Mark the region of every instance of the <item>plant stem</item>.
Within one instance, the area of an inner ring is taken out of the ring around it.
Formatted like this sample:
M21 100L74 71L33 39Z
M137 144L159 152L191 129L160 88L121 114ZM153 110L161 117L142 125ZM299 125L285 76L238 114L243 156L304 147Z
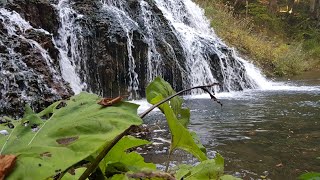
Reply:
M99 164L102 160L108 153L123 137L127 135L130 130L136 126L134 125L132 125L120 134L114 139L112 141L110 144L106 144L102 151L100 152L96 158L89 166L79 179L80 180L84 180L90 176L95 170L98 166ZM221 104L212 94L207 88L210 87L217 85L221 85L218 83L214 83L210 85L198 86L194 87L179 91L179 92L168 97L156 104L151 107L147 110L138 116L142 119L143 118L154 109L162 104L179 95L185 92L195 89L203 89L205 92L209 93L211 98Z
M166 167L165 172L168 172L171 159L171 156L173 152L172 153L171 148L169 151L168 158L166 163Z
M106 145L103 149L98 155L95 160L91 163L84 173L83 173L79 179L80 180L84 180L88 177L89 177L92 172L96 169L101 161L107 154L112 148L114 146L119 142L122 138L123 137L128 134L128 132L136 125L132 125L120 134L114 139L112 141L110 144L106 144Z

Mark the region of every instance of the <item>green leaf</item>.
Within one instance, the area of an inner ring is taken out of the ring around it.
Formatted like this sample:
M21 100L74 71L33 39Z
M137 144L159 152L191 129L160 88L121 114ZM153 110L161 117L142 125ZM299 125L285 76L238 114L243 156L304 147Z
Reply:
M182 100L181 98L176 97L171 100L159 106L162 112L164 113L168 123L169 128L171 132L172 140L170 151L171 152L178 148L186 151L191 153L201 161L208 159L205 154L195 142L191 133L185 128L186 124L183 123L189 122L190 113L189 110L181 110ZM148 102L152 104L156 104L167 97L175 93L171 87L169 83L165 82L162 78L157 77L151 84L149 84L146 90L147 98ZM177 118L180 117L180 120Z
M133 136L126 136L121 139L109 152L99 165L102 171L107 173L107 168L109 164L116 163L120 163L124 165L128 170L129 171L136 172L140 171L144 169L150 169L154 170L156 169L156 165L152 163L146 163L144 162L144 158L139 154L135 152L133 152L127 153L126 151L131 148L136 147L143 145L150 144L148 141L132 137Z
M310 173L306 173L299 176L299 179L302 180L320 180L320 173L314 172L308 172Z
M45 179L51 177L59 172L63 171L82 160L89 157L103 146L110 143L116 136L132 125L139 125L143 122L137 115L137 105L125 102L117 103L116 105L104 108L96 103L100 99L97 95L86 93L82 93L66 101L66 107L59 109L56 108L58 104L57 102L37 115L28 109L23 119L15 122L15 128L9 130L10 135L6 136L0 136L0 143L3 149L2 154L13 154L18 156L15 170L10 175L7 179ZM32 132L32 123L39 123L40 118L47 115L49 119L41 121L36 132ZM27 124L21 122L29 122Z
M213 159L208 160L201 162L201 163L194 167L188 166L190 165L185 165L179 166L179 170L176 173L176 177L177 179L194 180L203 179L201 180L212 179L219 179L219 177L223 177L224 165L224 160L218 153L217 156Z
M129 179L126 175L122 174L118 174L114 175L111 179L112 180L129 180Z
M191 174L190 169L192 169L193 166L185 164L182 164L178 166L178 169L175 175L176 179L180 180L181 179L190 175Z
M206 149L201 142L199 137L198 136L195 132L190 132L191 135L194 141L200 149L202 152L206 153Z
M168 97L176 93L172 88L170 84L159 77L156 77L154 81L147 86L146 90L146 94L148 102L152 104L155 104L167 97ZM190 110L187 108L182 108L183 99L181 97L177 96L176 96L169 101L170 106L172 109L175 115L181 124L185 127L189 124L190 118Z
M117 174L123 174L129 171L129 170L126 166L126 165L120 162L114 162L116 163L111 163L107 164L106 169L105 167L104 175L107 177L112 177Z

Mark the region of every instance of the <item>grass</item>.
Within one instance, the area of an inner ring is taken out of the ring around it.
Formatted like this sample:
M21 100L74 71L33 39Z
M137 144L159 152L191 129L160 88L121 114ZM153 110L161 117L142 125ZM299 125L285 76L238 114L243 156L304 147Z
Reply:
M231 8L228 7L217 1L205 0L195 0L199 5L205 9L206 16L211 20L211 24L218 36L224 40L228 44L237 48L240 53L245 56L248 57L257 65L269 76L291 76L299 74L302 72L307 70L319 61L314 61L319 57L320 48L315 49L315 53L304 49L309 45L301 42L287 40L279 29L281 29L281 24L277 21L272 22L275 28L263 28L263 25L255 25L254 18L247 18L235 16ZM260 14L260 18L266 18L272 21L272 17L267 17ZM314 42L310 41L309 46L314 47ZM279 32L275 35L274 31ZM313 52L315 48L311 48Z

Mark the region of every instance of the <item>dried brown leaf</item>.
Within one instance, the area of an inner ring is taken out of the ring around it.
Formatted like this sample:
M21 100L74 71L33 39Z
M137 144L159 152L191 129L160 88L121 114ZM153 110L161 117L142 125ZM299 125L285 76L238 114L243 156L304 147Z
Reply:
M98 104L105 107L112 106L117 103L121 102L122 101L124 97L123 96L119 96L115 98L104 98L99 101Z
M0 155L0 180L4 180L5 176L9 174L14 167L16 162L17 157L14 155Z

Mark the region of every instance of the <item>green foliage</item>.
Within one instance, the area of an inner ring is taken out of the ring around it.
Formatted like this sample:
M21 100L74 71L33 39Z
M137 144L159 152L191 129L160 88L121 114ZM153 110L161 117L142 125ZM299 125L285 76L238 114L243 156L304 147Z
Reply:
M159 77L158 77L151 83L150 83L146 89L146 96L149 103L154 104L155 104L167 97L168 97L176 93L172 88L170 84ZM169 101L170 105L170 107L173 111L179 122L185 127L189 124L190 114L190 110L187 108L183 108L182 106L183 100L180 96L176 96Z
M300 180L320 180L320 173L312 172L303 174L300 176L299 177Z
M187 165L184 164L179 166L179 170L176 173L175 177L178 179L192 180L205 179L211 179L232 180L239 180L239 178L236 178L230 175L223 175L224 171L224 159L220 156L222 155L217 154L215 158L201 162L201 163L194 167Z
M1 128L8 131L10 135L0 135L1 154L13 154L17 156L16 168L6 177L10 179L55 179L59 177L65 180L86 179L85 173L88 169L91 174L91 179L105 179L120 180L139 179L162 180L175 178L170 174L156 170L156 165L152 163L146 163L141 155L135 152L131 152L135 147L149 144L148 141L128 136L124 136L133 125L139 125L143 122L137 115L137 105L125 102L120 102L108 107L103 107L97 104L99 97L88 93L82 93L65 102L56 102L41 112L37 114L27 107L23 118L17 121L7 118L7 123ZM191 153L202 162L196 166L182 165L176 173L176 179L214 179L237 180L231 176L223 175L224 160L219 154L213 159L208 160L205 154L205 149L196 133L188 131L187 127L190 116L190 110L182 107L183 100L179 97L175 97L168 102L161 105L160 108L165 115L172 135L171 154L175 149L179 148ZM147 97L150 102L155 103L175 93L169 84L160 78L156 78L147 88ZM98 158L101 152L107 152L102 161ZM99 167L95 167L95 162L99 163ZM90 164L95 172L90 171ZM15 126L11 129L7 126Z
M10 136L0 136L0 144L3 145L2 150L2 154L13 154L18 156L17 166L7 179L45 179L53 176L59 172L64 171L75 164L89 157L106 143L110 143L116 136L132 125L138 125L143 122L137 115L136 111L138 106L134 104L123 102L111 107L103 108L95 102L100 98L94 94L83 93L73 97L66 103L66 107L57 109L59 102L53 104L38 114L33 113L30 108L26 108L25 116L21 120L9 122L14 125L14 129L2 128L9 130ZM37 132L31 129L37 124ZM40 119L46 116L50 118L46 120Z
M169 101L159 106L162 112L165 114L172 137L171 141L172 141L170 149L170 154L177 148L184 150L191 153L200 160L203 161L207 159L206 155L194 141L192 134L186 129L182 123L184 123L189 120L190 113L178 113L188 111L181 108L182 102L180 98L175 97ZM175 92L170 85L170 84L165 81L161 78L157 77L153 82L149 84L146 90L147 94L147 99L149 103L154 104L159 102L169 96L176 93ZM176 117L180 115L181 119L180 120Z
M317 30L310 31L310 26L304 30L300 28L300 25L305 24L304 20L297 21L297 25L290 25L284 22L283 19L290 18L294 18L297 16L286 16L274 15L269 13L265 4L260 4L260 1L249 1L249 16L247 17L240 11L235 12L233 7L224 5L221 1L197 0L196 2L205 9L206 15L209 19L212 19L211 24L219 36L230 45L235 47L244 55L248 57L264 70L265 73L272 76L290 76L298 74L315 66L317 63L320 64L320 44L317 37L320 37L320 32ZM306 40L304 36L308 36Z
M99 166L102 172L103 172L114 175L106 170L115 163L121 164L125 170L121 172L138 172L142 170L155 170L156 168L155 164L150 163L146 163L144 162L144 158L139 154L135 152L126 153L127 150L131 148L144 145L149 144L149 142L145 140L135 138L130 136L125 136L127 137L122 138L110 151L100 164Z

